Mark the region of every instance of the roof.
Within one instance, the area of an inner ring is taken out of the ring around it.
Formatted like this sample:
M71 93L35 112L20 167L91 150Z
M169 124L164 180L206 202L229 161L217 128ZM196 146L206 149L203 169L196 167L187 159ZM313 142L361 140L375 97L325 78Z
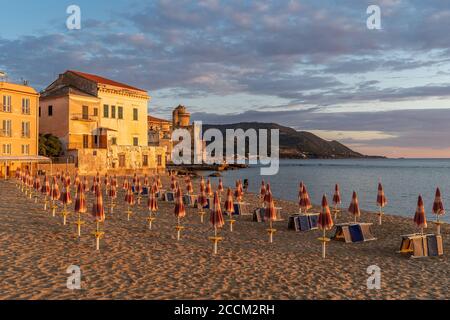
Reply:
M29 86L13 83L8 82L0 81L0 89L4 89L9 90L16 91L24 93L36 95L38 94L36 90L33 88Z
M165 119L157 118L152 116L148 116L148 121L161 122L171 123L171 121Z
M139 88L135 87L122 83L109 79L96 75L91 74L72 70L68 70L67 72L70 72L75 74L79 76L97 83L105 84L123 88L128 89L140 91L147 93L147 91Z

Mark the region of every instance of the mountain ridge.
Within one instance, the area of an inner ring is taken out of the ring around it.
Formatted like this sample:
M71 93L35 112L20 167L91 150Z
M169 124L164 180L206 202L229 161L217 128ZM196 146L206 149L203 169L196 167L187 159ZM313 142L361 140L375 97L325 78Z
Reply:
M290 127L283 126L276 123L248 122L238 122L240 123L220 124L203 124L203 130L214 128L220 130L225 137L225 129L241 129L245 131L249 129L253 129L257 130L262 129L278 129L280 141L280 158L291 159L332 159L355 158L385 158L381 156L367 156L353 150L336 140L327 141L310 132L306 131L298 131Z

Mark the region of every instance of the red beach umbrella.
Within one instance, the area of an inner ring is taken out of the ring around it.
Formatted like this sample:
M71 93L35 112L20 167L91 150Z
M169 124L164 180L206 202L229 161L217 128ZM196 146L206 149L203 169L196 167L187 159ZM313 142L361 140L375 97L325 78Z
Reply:
M441 223L439 220L439 218L440 216L445 214L445 211L444 206L442 200L441 193L439 188L436 189L435 199L433 205L433 212L436 216L437 234L440 234L440 227Z
M143 185L146 187L150 186L149 185L149 181L147 173L146 175L145 173L144 178Z
M46 196L50 196L50 184L47 176L44 177L44 182L41 189L41 193L45 195Z
M205 191L207 196L212 196L213 194L212 188L211 186L210 179L207 179L206 188L206 190Z
M193 193L193 189L192 182L189 180L186 185L186 190L188 195L189 194Z
M200 193L204 192L206 188L204 179L202 176L200 182L200 187L199 189Z
M84 192L89 192L90 188L89 190L89 183L87 178L86 175L83 179L82 185L83 183Z
M97 223L99 222L103 222L105 219L104 206L102 193L100 185L96 190L95 196L95 200L92 209L92 215Z
M224 211L231 216L234 212L234 204L232 191L229 187L227 190L227 196L224 205Z
M171 192L175 192L177 188L177 181L175 176L171 176L171 180L170 189L173 191Z
M322 241L322 257L325 258L326 256L326 244L329 240L326 236L326 231L331 229L332 228L334 224L331 215L327 199L325 195L323 195L322 202L322 209L320 215L319 214L318 225L319 229L323 231L323 236L320 240Z
M302 197L304 184L302 180L299 185L298 192L298 197L299 203Z
M348 212L354 215L354 219L355 223L357 222L357 218L360 217L360 210L358 201L357 194L354 190L353 192L352 199L350 205L348 209Z
M269 242L272 243L273 241L273 235L276 230L273 227L273 223L277 218L276 210L273 198L272 193L269 191L266 198L267 198L265 210L265 215L266 219L268 219L270 224L270 228L268 229L269 237Z
M96 222L96 232L94 233L96 240L96 249L99 250L100 248L100 239L103 235L104 233L100 231L99 227L99 223L105 221L105 215L103 202L103 198L102 194L101 185L99 184L95 191L95 201L92 208L92 215L94 218Z
M87 205L85 195L85 191L83 185L80 183L77 188L77 194L76 196L74 209L75 213L78 213L78 221L74 224L78 224L77 225L78 236L81 236L81 226L84 222L81 221L81 214L87 212Z
M213 208L210 214L210 222L213 227L214 227L215 231L215 236L217 236L217 228L222 228L224 225L224 221L219 197L218 192L214 192Z
M236 187L234 195L237 201L238 202L242 201L243 193L242 188L241 188L239 180L236 180Z
M180 188L178 188L176 192L175 203L174 213L177 219L177 224L176 228L177 232L177 240L180 240L180 235L181 231L183 228L180 224L180 219L184 217L185 217L186 213L185 206L184 207L182 192Z
M60 199L60 192L57 180L54 176L53 179L51 187L51 193L52 209L52 215L55 216L56 212L56 207L57 209L55 202L56 201Z
M260 190L260 198L263 203L264 199L264 198L266 194L266 189L265 182L266 181L262 180Z
M148 208L150 212L154 212L158 211L158 205L156 196L155 192L151 192L148 201Z
M305 184L303 184L303 191L299 202L299 206L303 213L307 213L307 210L311 208L312 208L312 206L308 192Z
M219 178L218 187L217 186L217 191L220 193L224 191L224 188L223 183L221 178Z
M379 206L379 211L378 215L379 219L379 225L383 224L382 223L382 214L383 216L382 208L384 208L387 204L387 199L386 197L381 183L378 184L377 203L378 208Z
M419 194L417 207L414 218L414 222L417 226L417 227L421 228L421 233L423 236L423 229L426 228L427 228L427 224L424 206L423 200L421 194L420 196Z
M341 198L339 186L337 183L335 186L335 190L332 201L334 206L334 216L336 220L337 216L337 215L340 210L339 211L339 207L342 201L341 202Z

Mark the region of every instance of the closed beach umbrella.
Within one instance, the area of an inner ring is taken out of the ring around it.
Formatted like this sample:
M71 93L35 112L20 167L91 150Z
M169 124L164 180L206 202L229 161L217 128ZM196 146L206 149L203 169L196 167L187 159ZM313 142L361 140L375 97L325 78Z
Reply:
M200 193L205 192L205 188L206 188L204 179L202 176L200 182L200 187L199 189Z
M125 200L125 201L127 204L127 219L130 220L130 216L132 213L131 209L129 208L135 205L135 201L134 194L133 194L131 186L128 183L129 187L126 191Z
M335 187L335 189L332 201L334 206L334 214L336 220L337 216L337 215L339 211L339 207L342 201L341 200L340 189L338 184L336 184Z
M203 223L203 217L205 213L204 210L204 206L205 208L207 204L208 206L208 200L204 191L200 193L197 198L197 207L199 210L199 214L201 219L201 223Z
M235 195L234 193L237 202L241 202L242 200L243 194L241 186L239 180L236 180L236 184Z
M229 187L227 190L227 196L224 205L224 211L231 216L234 212L234 204L232 191Z
M189 194L193 193L193 189L192 182L189 180L186 185L186 190L188 195Z
M89 183L87 178L86 175L83 179L83 187L85 192L88 192L89 190Z
M117 197L117 187L114 183L114 178L109 189L108 194L110 198L110 212L113 213L114 207L114 202Z
M355 224L357 222L357 218L360 217L360 210L358 201L357 194L354 190L353 192L352 199L350 205L348 209L348 212L352 214L354 216L354 220Z
M210 213L210 222L212 226L214 229L214 237L210 239L213 241L214 245L213 250L214 254L217 254L217 246L218 242L223 239L217 236L218 229L222 228L224 225L224 221L219 197L218 192L215 192L214 195L213 203L213 207Z
M387 204L387 199L386 197L381 183L378 184L377 203L378 208L379 206L379 211L378 215L379 219L379 225L383 224L382 223L382 214L383 216L382 208L384 208Z
M181 231L183 228L180 224L180 219L184 217L185 217L186 213L185 206L184 207L182 192L180 188L178 188L176 192L175 203L174 213L177 219L177 224L176 228L177 232L177 240L180 240L180 235Z
M260 198L261 202L264 202L264 198L266 194L266 189L265 182L266 181L262 180L260 190Z
M149 186L149 181L147 173L146 175L145 173L144 178L143 185L148 188Z
M155 219L156 218L152 217L152 213L158 211L158 206L156 194L155 189L156 191L156 186L152 186L151 190L149 195L148 202L149 215L147 219L149 223L149 229L152 229L152 223Z
M177 188L177 181L175 176L171 176L171 181L170 188L172 192L175 192Z
M299 185L298 192L298 196L299 204L302 197L304 184L302 180Z
M100 231L99 227L99 223L104 221L105 220L105 216L101 186L99 184L95 192L95 200L92 209L92 215L94 218L96 222L96 230L95 234L96 242L96 249L99 250L100 248L100 239L103 235L104 233Z
M223 183L221 178L219 178L219 180L217 190L220 194L221 193L225 190L224 189Z
M303 191L299 202L299 206L303 213L307 213L307 210L311 208L312 206L308 192L305 184L303 184Z
M80 183L80 178L78 174L79 173L77 173L74 178L74 185L76 188L76 192L78 192L78 186Z
M56 212L56 206L55 201L58 201L60 198L60 192L57 180L54 176L53 179L51 187L51 191L52 209L52 215L55 216Z
M95 196L95 200L92 209L92 215L97 223L99 222L103 222L105 219L105 214L104 209L103 198L102 193L100 185L96 190Z
M269 242L272 243L273 241L273 234L275 231L275 229L273 229L273 223L277 218L276 210L272 194L270 191L267 195L267 198L265 210L265 215L266 219L268 219L270 224L270 228L268 229L269 235Z
M129 182L127 178L125 177L123 181L122 189L126 191L129 189Z
M96 177L93 177L93 182L91 187L91 191L95 196L96 192L98 185L98 181Z
M163 187L163 186L160 176L157 176L157 183L158 191L162 189Z
M215 236L217 236L217 230L218 228L222 228L224 225L224 221L221 207L220 203L220 199L217 191L214 193L213 208L210 214L210 222L213 227L214 227L215 231Z
M63 205L63 213L62 211L63 217L63 224L66 225L67 208L67 204L68 205L72 203L72 200L70 192L70 185L66 184L68 183L66 181L63 186L62 192L61 195L61 201Z
M212 188L211 185L210 179L207 179L206 187L205 191L207 196L212 196L213 194Z
M426 228L427 228L427 224L425 210L423 200L421 194L420 196L419 194L417 207L414 218L414 223L415 223L417 227L421 228L421 233L423 236L423 229Z
M71 180L70 174L67 172L66 171L65 183L69 186L70 186L72 181Z
M33 188L35 189L35 203L37 203L38 195L39 191L40 193L41 187L41 182L39 176L36 174L33 184Z
M141 181L140 183L140 178L137 178L136 190L135 188L135 190L138 195L138 204L142 203L141 202L141 195L143 191Z
M439 218L440 216L445 214L445 211L441 195L440 189L438 188L437 187L433 206L433 212L436 216L437 220L436 219L437 230L437 234L440 234L440 227L441 221L440 223Z
M42 184L41 192L44 196L44 210L48 209L47 208L48 201L48 197L51 195L51 191L50 184L49 180L47 176L45 176L44 179L43 186Z
M326 231L331 229L332 228L334 224L331 215L326 196L324 195L323 194L322 203L322 209L319 216L318 223L318 228L323 231L323 236L320 240L322 241L322 257L325 258L326 256L326 245L329 240L326 236Z
M77 226L78 236L81 236L81 226L83 223L81 220L81 214L87 212L87 205L85 195L85 191L83 185L80 183L77 188L77 194L76 196L74 209L75 213L78 213L78 221L76 222Z

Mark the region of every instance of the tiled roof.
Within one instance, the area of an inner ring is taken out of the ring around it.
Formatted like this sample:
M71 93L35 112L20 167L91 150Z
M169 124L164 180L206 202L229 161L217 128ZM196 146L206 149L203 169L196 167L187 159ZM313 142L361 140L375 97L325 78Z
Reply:
M98 83L120 87L127 89L135 90L144 92L148 92L145 90L135 87L112 80L96 75L86 73L72 70L67 71L75 74L79 76L92 81Z
M171 123L171 121L165 119L157 118L152 116L148 116L148 121L160 122L164 122Z

